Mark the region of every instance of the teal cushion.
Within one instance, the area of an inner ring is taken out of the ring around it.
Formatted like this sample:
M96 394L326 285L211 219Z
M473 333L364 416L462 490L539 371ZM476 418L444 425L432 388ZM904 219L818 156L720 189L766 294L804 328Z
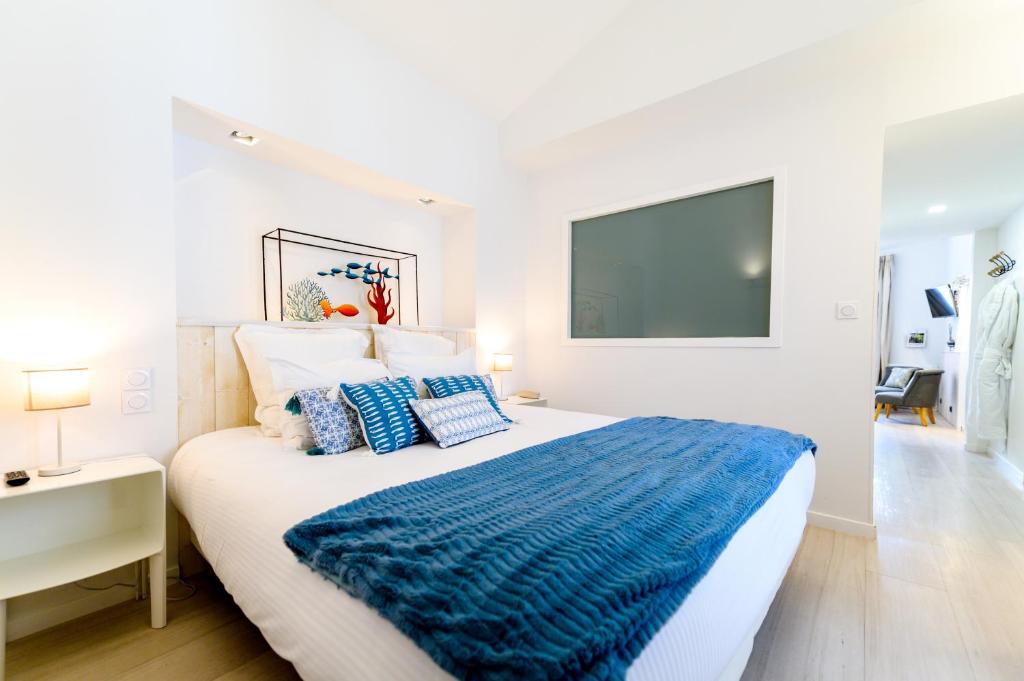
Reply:
M429 437L409 406L409 400L418 398L413 378L406 376L397 379L357 384L341 384L340 389L345 401L357 411L365 441L376 454L392 452L402 448L429 441Z
M884 384L884 386L900 390L905 388L910 381L917 369L912 368L894 367L891 370L889 375Z
M503 413L499 407L491 377L487 375L455 375L432 378L424 378L423 380L432 398L443 398L470 391L480 391L486 398L490 404L506 423L512 424L513 420Z

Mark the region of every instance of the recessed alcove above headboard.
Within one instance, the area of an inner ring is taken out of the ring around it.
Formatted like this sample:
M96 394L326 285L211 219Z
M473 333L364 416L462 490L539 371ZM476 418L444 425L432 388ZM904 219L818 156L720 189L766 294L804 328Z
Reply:
M256 402L249 383L248 372L234 339L234 334L240 324L257 324L277 327L307 329L348 328L365 334L369 342L367 357L374 357L373 332L369 324L331 324L304 322L259 322L237 321L213 322L205 320L181 319L177 326L178 390L178 444L205 433L223 429L256 424L254 417ZM476 335L473 329L460 328L401 326L401 330L433 334L447 338L456 343L456 353L476 346Z

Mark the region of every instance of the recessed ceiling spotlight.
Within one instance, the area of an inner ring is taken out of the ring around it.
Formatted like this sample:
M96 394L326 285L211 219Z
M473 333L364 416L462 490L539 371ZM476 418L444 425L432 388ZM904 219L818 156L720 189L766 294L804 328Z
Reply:
M434 199L427 197L420 197L416 200L423 206L428 206L434 203L435 201Z
M231 138L238 143L248 146L254 146L260 142L259 138L249 134L236 130L231 132Z
M930 214L940 214L946 212L947 208L946 204L936 204L928 207L927 212Z

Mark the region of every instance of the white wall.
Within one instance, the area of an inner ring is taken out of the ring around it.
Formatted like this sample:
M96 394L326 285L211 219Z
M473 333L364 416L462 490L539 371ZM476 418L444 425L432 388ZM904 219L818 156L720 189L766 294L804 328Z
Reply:
M496 126L339 22L326 2L303 0L284 4L270 0L97 2L79 3L45 0L7 5L0 26L0 70L4 75L4 104L0 109L0 128L7 132L0 174L0 201L5 240L0 268L0 325L0 434L5 444L0 469L28 468L53 459L52 417L22 412L21 369L44 364L85 363L93 369L93 404L65 417L66 452L85 459L142 450L168 463L176 446L175 247L172 198L173 178L172 96L203 105L409 183L427 186L476 208L476 255L503 253L515 261L524 258L519 226L523 222L526 186L520 173L503 164ZM523 371L521 282L505 275L500 263L477 273L477 326L517 354ZM120 370L129 367L154 368L153 412L146 415L120 415ZM25 601L13 602L10 618L27 617ZM68 614L53 611L50 622Z
M948 324L953 323L954 338L958 337L960 324L957 318L932 318L924 290L948 284L957 276L973 274L971 262L963 262L959 254L966 252L969 261L972 250L962 237L911 241L883 252L894 255L892 291L890 310L892 325L890 364L905 364L930 368L943 368L943 353L947 350ZM906 347L906 335L915 330L924 330L927 334L926 347Z
M443 223L442 243L444 304L442 317L446 326L455 327L474 327L476 322L476 275L477 271L475 213L472 209L465 209L445 216Z
M315 177L175 132L174 139L175 182L174 205L177 251L176 275L178 317L212 320L262 319L264 314L261 235L279 227L415 253L418 257L420 321L421 325L441 325L444 304L442 247L443 229L441 216L411 202L402 203L372 196L319 177ZM404 304L409 305L402 323L415 324L413 296L405 296ZM352 321L377 322L363 313ZM338 264L327 259L320 267ZM361 303L353 299L336 302Z
M85 365L92 369L92 406L67 412L64 418L66 456L88 458L144 450L165 460L175 440L174 241L171 222L170 107L164 99L165 43L158 28L163 13L142 3L119 8L117 21L95 6L46 2L7 7L0 25L0 68L5 80L5 105L0 108L0 126L9 133L0 173L0 201L5 241L0 269L0 322L5 330L0 341L0 432L6 444L0 456L0 469L27 468L53 461L55 445L53 414L24 414L20 370L37 366ZM127 418L120 415L119 370L131 367L154 367L154 413Z
M817 492L812 505L819 523L837 517L864 526L872 522L872 446L871 409L874 278L878 251L883 139L887 125L1024 91L1019 35L1024 28L1021 5L997 2L919 4L897 17L735 75L583 132L532 156L538 165L536 215L527 238L531 246L527 282L529 382L548 394L554 405L621 415L656 414L730 419L774 425L809 434L819 443ZM564 215L581 209L777 166L788 168L787 231L782 347L777 349L583 348L561 346L562 304L552 285L565 271L560 237ZM835 320L836 301L860 300L861 317L853 321Z

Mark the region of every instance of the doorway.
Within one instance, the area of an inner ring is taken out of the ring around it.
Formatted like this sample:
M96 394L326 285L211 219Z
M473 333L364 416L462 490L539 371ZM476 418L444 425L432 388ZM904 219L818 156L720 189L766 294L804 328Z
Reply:
M998 385L1003 401L979 394L978 379L985 385L987 348L998 342L1005 347L1005 364L1024 372L1019 305L1006 303L1019 296L1016 270L1006 266L1024 250L1024 99L1016 97L891 127L886 137L880 260L879 318L877 325L879 383L899 367L911 378L939 374L934 386L882 412L875 424L875 498L877 587L910 607L931 613L932 631L907 634L910 639L934 643L939 635L952 669L968 661L975 679L1022 678L1024 656L1014 642L1024 636L1024 382L1003 379ZM1007 293L993 304L995 289ZM1002 430L993 427L1001 418Z

